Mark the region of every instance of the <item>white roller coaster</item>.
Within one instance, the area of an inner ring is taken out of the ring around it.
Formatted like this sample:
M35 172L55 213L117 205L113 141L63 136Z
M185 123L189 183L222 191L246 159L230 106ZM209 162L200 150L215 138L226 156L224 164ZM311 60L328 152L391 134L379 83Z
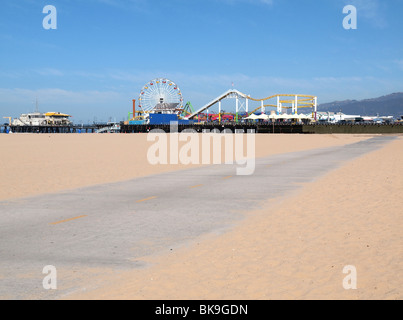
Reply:
M284 111L282 110L291 109L293 114L297 114L299 108L311 108L313 117L316 119L317 109L317 96L294 94L278 94L261 99L255 99L235 89L231 89L211 101L193 113L185 117L186 119L190 119L217 104L219 109L219 115L221 115L221 102L225 99L236 99L236 115L240 112L241 107L240 100L244 99L243 108L247 114L252 114L260 110L262 113L266 113L266 108L276 108L279 115ZM260 106L252 111L249 110L249 101L260 102ZM275 100L271 103L266 103L272 100Z

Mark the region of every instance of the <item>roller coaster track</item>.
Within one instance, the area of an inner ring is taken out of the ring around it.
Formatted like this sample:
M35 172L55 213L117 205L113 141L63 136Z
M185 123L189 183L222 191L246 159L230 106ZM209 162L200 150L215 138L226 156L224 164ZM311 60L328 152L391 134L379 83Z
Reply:
M242 93L237 90L228 90L228 91L224 93L208 103L198 110L189 115L184 118L189 119L190 119L208 109L214 105L218 103L222 100L231 96L239 96L243 98L249 98L244 94Z
M222 94L199 109L190 114L186 115L184 119L191 119L197 115L210 108L214 105L218 103L223 99L236 97L237 98L241 98L262 103L262 105L257 108L251 112L247 112L250 115L265 107L271 107L278 108L280 107L286 109L292 109L295 107L284 106L281 104L294 104L296 101L296 105L300 108L311 108L316 109L316 97L311 95L289 94L278 94L270 96L265 98L259 99L253 98L237 90L233 89ZM263 104L263 102L270 100L275 98L278 98L277 104ZM280 100L281 97L290 97L295 98L292 100Z

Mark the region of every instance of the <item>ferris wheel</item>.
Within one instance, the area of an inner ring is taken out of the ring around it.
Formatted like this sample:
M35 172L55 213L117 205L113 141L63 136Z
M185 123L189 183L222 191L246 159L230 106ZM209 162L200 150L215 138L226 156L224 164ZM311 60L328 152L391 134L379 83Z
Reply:
M158 78L150 81L143 87L140 93L139 102L139 107L145 112L150 112L154 110L158 106L163 105L167 105L171 106L171 109L178 110L183 109L183 97L181 91L177 85L171 80L162 78Z

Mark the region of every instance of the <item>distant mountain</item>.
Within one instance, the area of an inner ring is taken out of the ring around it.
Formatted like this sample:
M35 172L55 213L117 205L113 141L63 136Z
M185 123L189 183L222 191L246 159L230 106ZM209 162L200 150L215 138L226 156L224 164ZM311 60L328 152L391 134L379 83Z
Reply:
M386 116L391 115L400 118L403 114L403 92L395 93L377 98L361 100L360 101L354 100L337 101L329 103L319 105L318 110L321 111L340 112L340 109L344 114L367 116L375 116L378 114L381 116Z

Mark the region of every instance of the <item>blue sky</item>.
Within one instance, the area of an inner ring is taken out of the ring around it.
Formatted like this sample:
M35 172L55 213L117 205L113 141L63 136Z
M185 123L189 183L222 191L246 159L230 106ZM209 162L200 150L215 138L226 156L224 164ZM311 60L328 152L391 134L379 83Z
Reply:
M41 111L60 111L72 114L75 122L112 119L123 120L131 108L131 100L137 98L143 85L153 78L166 77L176 82L181 89L185 100L196 106L201 106L230 88L232 81L237 89L254 97L260 98L279 93L296 93L317 95L320 103L336 100L369 98L403 91L403 41L402 0L135 0L1 0L0 5L0 118L35 110L35 99L38 98ZM53 5L58 9L58 30L45 30L42 26L43 15L42 10L45 5ZM342 25L344 17L342 10L346 4L356 5L358 12L358 30L345 30Z

